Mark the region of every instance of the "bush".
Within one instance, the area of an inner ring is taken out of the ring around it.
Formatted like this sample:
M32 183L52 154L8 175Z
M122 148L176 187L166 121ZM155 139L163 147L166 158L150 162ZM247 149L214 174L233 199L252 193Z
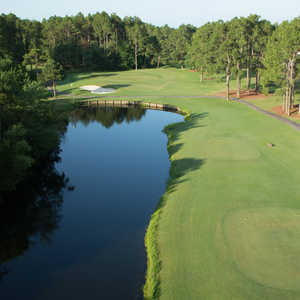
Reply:
M274 93L275 96L282 96L283 95L283 91L282 88L277 88Z
M269 92L269 87L264 86L262 89L262 93L266 96L268 96Z

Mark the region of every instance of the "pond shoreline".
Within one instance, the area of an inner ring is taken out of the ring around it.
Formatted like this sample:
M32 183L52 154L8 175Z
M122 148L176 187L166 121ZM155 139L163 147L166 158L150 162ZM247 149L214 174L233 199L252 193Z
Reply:
M123 107L132 106L141 106L144 108L148 108L152 109L179 113L184 114L184 112L178 107L172 105L149 102L139 101L131 100L133 101L127 100L99 100L93 99L95 100L89 100L81 101L80 100L79 105L86 106L114 106L112 107L119 106Z
M159 275L161 268L161 262L158 243L159 225L160 218L161 214L161 210L167 200L167 194L171 191L173 183L175 183L175 181L180 175L177 176L176 172L174 170L174 164L171 151L172 141L174 138L170 129L174 126L179 123L178 122L166 126L163 131L167 134L168 140L167 148L169 155L170 167L168 184L166 188L165 192L160 199L156 208L154 212L151 217L149 224L146 231L145 240L145 244L147 255L147 260L146 279L143 291L144 291L144 299L147 300L154 299L158 299L160 292L160 279ZM184 122L189 122L190 113L184 111L177 107L178 111L184 115Z

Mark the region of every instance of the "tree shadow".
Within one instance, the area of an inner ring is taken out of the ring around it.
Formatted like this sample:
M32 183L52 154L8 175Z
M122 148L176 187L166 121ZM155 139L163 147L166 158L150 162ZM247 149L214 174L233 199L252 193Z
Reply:
M56 91L57 96L62 95L68 95L72 94L73 91L77 89L75 88L69 88L71 89L67 89L62 91ZM82 89L82 92L90 93L87 91L83 91Z
M169 156L171 157L183 147L183 143L176 143L176 141L182 133L188 130L195 128L204 127L205 125L200 124L199 120L205 119L208 115L207 111L203 113L197 114L195 113L190 115L186 118L184 122L172 124L166 127L164 131L168 136L168 148ZM170 171L170 177L167 182L167 186L166 193L170 193L175 191L177 185L185 181L186 180L181 178L190 172L198 170L205 163L205 159L185 158L179 159L172 160ZM163 205L163 201L161 201L160 206Z
M132 85L130 84L111 84L102 86L103 88L107 88L118 89L128 87Z
M173 144L168 146L168 150L169 156L170 157L181 149L183 145L182 143L177 143L179 144Z
M58 82L57 81L57 86L58 86L71 83L82 80L86 80L98 77L108 77L115 76L119 75L116 73L112 73L94 74L85 74L87 75L80 73L69 73L65 78L65 79Z
M170 150L172 151L172 155L176 152L181 148L177 146L178 150L174 152L175 147L175 145L172 145L179 137L182 133L183 132L194 128L205 127L205 125L201 125L200 126L199 121L207 117L208 116L208 112L204 112L199 114L194 113L185 118L186 119L182 122L171 124L165 127L164 132L167 134L168 138L168 151L170 147L174 148Z
M186 181L186 179L181 178L191 171L195 171L199 169L204 165L206 160L204 159L184 158L185 159L174 160L171 165L170 172L170 177L167 183L168 184L166 192L168 193L168 194L173 192L176 191L176 187L177 185Z
M109 77L119 75L115 73L104 73L102 74L88 74L85 76L86 75L81 75L79 79L81 80L84 79L84 80L93 78L98 77Z

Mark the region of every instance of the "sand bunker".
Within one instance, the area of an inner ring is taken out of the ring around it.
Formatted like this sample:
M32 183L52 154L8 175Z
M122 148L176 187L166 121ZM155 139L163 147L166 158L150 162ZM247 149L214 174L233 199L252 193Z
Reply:
M80 87L80 90L84 90L89 91L92 93L96 94L100 94L111 93L115 91L115 89L109 88L103 88L99 86L93 85L86 85L88 86L84 86Z
M94 85L88 85L86 86L81 86L80 89L81 90L93 91L101 87Z

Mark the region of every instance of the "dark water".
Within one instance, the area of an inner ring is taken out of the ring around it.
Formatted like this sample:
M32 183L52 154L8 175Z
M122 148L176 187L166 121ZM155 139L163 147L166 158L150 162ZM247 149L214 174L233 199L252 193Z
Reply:
M79 111L72 113L65 137L61 145L60 164L53 161L40 168L32 183L24 184L17 193L23 205L11 203L1 208L0 235L0 299L6 300L89 299L141 299L146 266L146 256L144 246L144 235L150 217L165 189L169 170L168 154L166 149L167 137L160 131L168 124L184 120L182 116L173 113L132 108L105 108ZM33 185L39 191L38 196L31 190Z

